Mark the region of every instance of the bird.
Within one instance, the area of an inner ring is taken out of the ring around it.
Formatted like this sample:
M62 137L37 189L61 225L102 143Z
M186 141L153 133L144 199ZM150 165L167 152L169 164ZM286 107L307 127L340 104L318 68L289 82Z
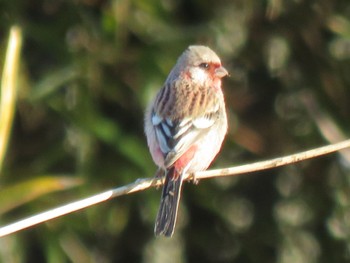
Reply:
M207 46L199 45L191 45L181 54L165 81L163 85L145 111L144 126L148 146L153 160L161 172L165 173L165 179L158 213L156 218L154 232L156 236L172 237L175 228L184 174L206 170L220 150L222 143L227 132L228 126L224 97L221 87L222 78L228 75L228 71L223 67L220 59L216 53Z

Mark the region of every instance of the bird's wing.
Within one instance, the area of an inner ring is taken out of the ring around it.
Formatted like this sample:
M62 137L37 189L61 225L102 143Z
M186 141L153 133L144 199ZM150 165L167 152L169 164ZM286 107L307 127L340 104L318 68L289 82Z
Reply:
M153 111L152 114L152 123L154 127L156 136L160 149L164 155L165 159L165 167L169 167L178 159L208 131L214 124L219 116L218 110L216 111L206 111L200 116L193 118L174 119L174 121L168 117L161 117Z

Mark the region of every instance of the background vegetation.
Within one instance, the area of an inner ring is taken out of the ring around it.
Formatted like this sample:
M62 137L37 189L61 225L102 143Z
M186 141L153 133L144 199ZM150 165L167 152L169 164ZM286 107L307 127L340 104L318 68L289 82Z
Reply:
M0 176L0 224L4 225L26 216L133 181L139 177L152 177L156 168L150 158L143 133L143 111L150 99L161 86L178 56L190 44L206 44L218 53L231 74L224 82L230 129L222 151L212 166L225 167L283 155L341 140L350 133L350 2L346 0L297 0L293 1L273 0L220 0L214 1L180 0L143 1L129 0L100 0L52 1L48 0L8 1L1 0L0 5L0 57L3 65L9 29L13 24L19 25L24 32L16 113L6 158ZM302 263L323 262L350 262L350 163L349 152L344 152L286 167L238 177L204 180L197 186L185 184L178 225L173 239L156 239L153 235L153 226L161 192L154 189L113 200L0 239L0 262L256 262Z

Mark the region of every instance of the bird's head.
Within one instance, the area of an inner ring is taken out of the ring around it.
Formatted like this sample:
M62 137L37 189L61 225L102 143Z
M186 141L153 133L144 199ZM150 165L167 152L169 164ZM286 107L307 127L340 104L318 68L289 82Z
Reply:
M228 71L222 66L221 61L217 54L209 48L205 46L195 45L188 47L180 57L177 62L175 68L178 73L183 74L197 84L207 86L207 84L211 86L213 85L219 88L221 84L221 78L222 78L228 75Z

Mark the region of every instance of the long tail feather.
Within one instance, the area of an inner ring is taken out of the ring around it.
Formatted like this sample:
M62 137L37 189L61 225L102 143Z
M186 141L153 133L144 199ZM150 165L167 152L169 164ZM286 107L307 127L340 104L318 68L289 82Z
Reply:
M162 235L166 236L170 238L173 234L176 222L179 203L181 193L182 181L182 174L176 174L177 172L175 168L172 168L166 172L166 176L165 183L163 187L162 195L160 203L160 206L156 220L155 227L155 236Z

